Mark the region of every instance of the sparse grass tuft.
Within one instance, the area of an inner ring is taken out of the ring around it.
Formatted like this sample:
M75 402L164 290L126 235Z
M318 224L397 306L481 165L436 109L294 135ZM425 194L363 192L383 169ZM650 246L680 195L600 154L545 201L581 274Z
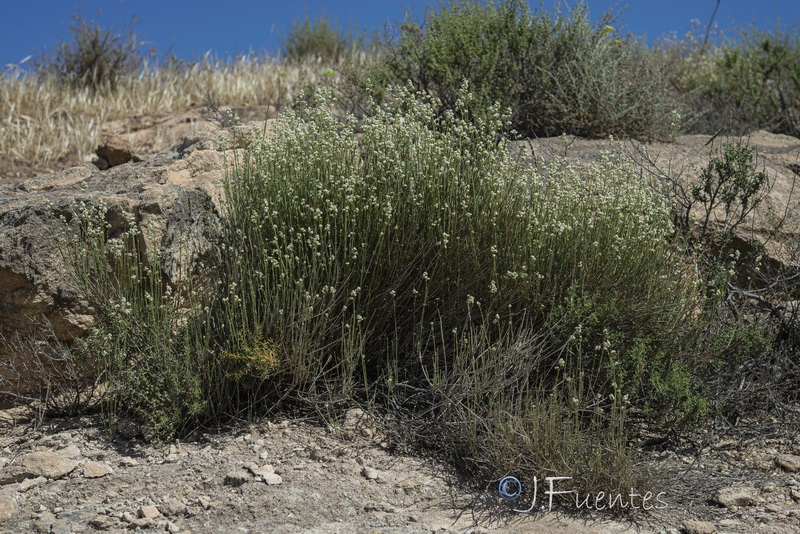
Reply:
M96 91L103 89L112 91L122 78L136 74L140 69L142 62L139 42L132 24L125 34L117 30L104 28L95 21L89 21L78 15L74 15L70 29L72 41L62 41L51 55L43 54L37 61L40 72L55 75L59 81Z
M338 24L330 21L327 17L321 16L312 21L307 14L303 20L293 23L284 44L284 51L289 62L296 63L310 61L336 65L340 63L344 58L356 48L361 40L355 38L350 34L345 34Z

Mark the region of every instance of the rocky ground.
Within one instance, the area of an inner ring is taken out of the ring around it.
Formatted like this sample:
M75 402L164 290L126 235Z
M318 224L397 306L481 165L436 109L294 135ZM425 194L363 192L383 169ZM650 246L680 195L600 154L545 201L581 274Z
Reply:
M519 513L499 498L495 482L481 488L471 485L443 463L398 450L361 410L353 409L339 422L324 427L302 419L244 424L224 431L208 431L193 441L154 446L139 439L110 441L95 417L49 420L38 426L12 418L13 412L6 411L0 425L0 533L163 532L390 533L487 532L594 533L788 533L800 531L800 440L788 436L746 437L740 432L713 436L708 445L688 442L664 452L643 452L642 458L653 473L653 493L664 491L661 505L617 519L564 505L548 513L544 499L531 512Z
M501 506L495 490L470 488L447 467L435 461L399 453L370 425L361 424L363 412L352 410L340 425L326 428L295 420L246 425L223 433L210 432L193 442L156 446L137 441L109 441L91 418L50 421L35 431L28 425L7 425L0 441L0 532L56 533L139 530L143 532L302 532L315 533L542 532L625 532L630 525L596 518L575 518L559 514L518 515Z

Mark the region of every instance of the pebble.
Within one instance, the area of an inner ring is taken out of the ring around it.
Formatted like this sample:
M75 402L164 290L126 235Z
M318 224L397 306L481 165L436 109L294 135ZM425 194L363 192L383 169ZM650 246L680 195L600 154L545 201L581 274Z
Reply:
M160 515L160 512L156 506L148 505L144 505L139 508L138 513L139 518L154 519Z
M364 467L362 470L362 475L369 480L375 480L379 477L379 472L376 470L372 468L368 467Z
M278 485L282 484L282 477L274 473L263 473L262 477L265 483L269 485Z

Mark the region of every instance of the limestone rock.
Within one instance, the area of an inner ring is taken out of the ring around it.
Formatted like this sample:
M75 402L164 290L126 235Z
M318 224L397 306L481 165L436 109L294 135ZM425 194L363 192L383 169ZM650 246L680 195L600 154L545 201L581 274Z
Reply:
M132 160L137 161L141 161L139 157L134 156L130 142L122 136L117 135L113 135L106 138L104 142L97 148L96 153L98 157L96 164L100 170L104 170L108 168L117 166L128 162Z
M793 455L789 454L781 454L777 456L775 461L778 466L787 471L794 472L800 470L800 456Z
M105 463L93 461L89 461L84 464L83 469L83 476L86 478L99 478L108 475L113 474L112 468Z
M103 203L107 209L108 235L113 238L126 228L124 213L132 214L142 234L141 258L146 262L157 250L166 282L172 283L196 269L196 264L212 252L211 236L221 210L221 183L224 177L221 153L216 150L190 150L198 142L217 147L224 131L200 136L181 151L169 150L150 156L137 165L116 166L102 172L86 165L36 178L4 190L0 196L0 339L5 340L0 346L0 388L18 393L32 391L47 378L48 362L41 360L42 351L33 351L32 344L40 345L47 340L68 343L88 332L94 321L92 309L71 284L55 237L63 227L58 217L72 217L74 205L82 201L95 208ZM163 178L178 167L185 176L179 184Z
M716 528L714 524L706 521L686 520L683 524L683 531L687 534L712 534L716 533Z
M76 462L58 453L47 451L42 451L25 454L21 456L15 464L9 466L0 473L0 484L6 484L16 482L20 482L26 479L41 477L55 480L63 477L72 472L77 466Z
M0 494L0 521L11 519L18 511L18 506L15 498L13 492L3 491Z
M714 496L713 501L727 508L738 506L749 506L754 504L756 500L756 489L749 487L730 487L719 490Z

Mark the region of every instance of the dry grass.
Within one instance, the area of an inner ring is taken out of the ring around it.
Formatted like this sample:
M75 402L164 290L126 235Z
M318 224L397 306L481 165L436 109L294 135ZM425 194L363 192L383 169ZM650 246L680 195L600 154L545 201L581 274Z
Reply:
M192 64L161 65L144 69L139 75L122 78L114 90L104 88L94 91L61 82L52 74L25 74L19 69L8 70L0 76L0 152L13 160L44 165L57 161L78 159L92 152L99 142L103 124L110 120L139 115L180 113L207 102L209 98L226 106L285 105L306 85L315 85L320 79L325 66L309 64L289 64L267 59L243 57L233 61L220 61L207 57L203 61Z

